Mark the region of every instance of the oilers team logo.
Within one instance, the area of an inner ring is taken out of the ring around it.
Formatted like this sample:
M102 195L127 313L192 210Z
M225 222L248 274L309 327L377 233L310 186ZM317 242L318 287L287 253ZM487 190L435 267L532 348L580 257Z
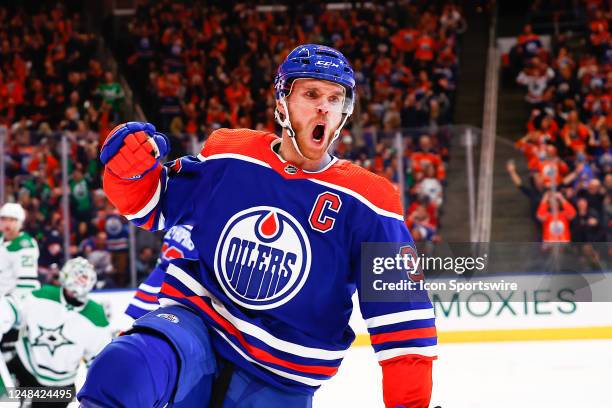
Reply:
M215 273L224 292L235 302L245 307L256 310L275 308L287 302L295 296L303 286L309 274L311 262L311 247L305 231L292 215L278 208L266 206L248 208L236 214L226 223L216 247L215 256Z
M106 232L111 235L117 235L121 233L123 228L123 225L121 221L118 217L109 217L106 221L105 226Z

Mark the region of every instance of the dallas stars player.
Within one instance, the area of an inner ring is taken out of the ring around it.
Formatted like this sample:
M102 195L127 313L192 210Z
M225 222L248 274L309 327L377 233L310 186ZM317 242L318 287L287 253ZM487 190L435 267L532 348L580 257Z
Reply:
M39 250L36 241L28 233L21 231L26 215L25 211L21 205L16 203L5 203L0 210L0 294L5 294L11 292L17 297L22 297L31 291L40 288L40 283L38 279L38 264Z
M111 341L111 334L103 307L92 300L88 299L88 294L96 283L96 274L91 263L80 257L68 261L60 272L59 278L61 287L46 285L28 295L20 301L15 301L8 296L0 300L0 332L5 331L12 327L19 327L19 337L16 348L17 356L6 365L16 377L21 387L48 386L74 386L76 375L81 359L88 365L103 347ZM52 407L50 402L39 403L33 402L33 408L39 404L46 408ZM55 406L66 406L67 402Z
M8 294L17 299L22 298L33 290L40 288L38 277L38 262L39 252L37 243L28 233L20 231L27 215L21 204L13 203L6 203L0 209L0 296ZM4 335L0 334L0 348L3 354L2 358L7 359L14 357L15 344L18 334L16 330L12 330Z

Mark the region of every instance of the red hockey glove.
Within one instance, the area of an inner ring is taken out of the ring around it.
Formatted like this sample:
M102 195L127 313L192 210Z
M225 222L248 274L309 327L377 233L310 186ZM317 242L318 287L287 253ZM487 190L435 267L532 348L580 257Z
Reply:
M157 158L165 155L169 149L169 143L166 136L156 131L152 124L141 122L129 122L118 126L109 133L102 147L100 156L101 160L113 174L123 179L138 179L151 170L159 165Z
M432 389L432 358L413 355L406 355L382 362L383 378L383 396L386 408L425 408L429 407Z

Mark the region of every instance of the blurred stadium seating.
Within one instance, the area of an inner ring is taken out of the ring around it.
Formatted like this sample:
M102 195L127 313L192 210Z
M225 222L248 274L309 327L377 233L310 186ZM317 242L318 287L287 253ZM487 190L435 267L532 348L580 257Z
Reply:
M114 18L112 30L105 30L105 41L115 57L116 65L101 57L99 35L74 3L11 5L0 7L0 126L6 126L5 156L6 160L5 201L19 201L29 211L25 229L37 238L41 247L40 272L49 281L64 261L62 196L61 136L70 142L68 166L71 203L69 255L84 254L94 261L106 286L124 286L127 282L128 226L102 194L98 153L100 141L118 122L136 119L125 115L126 94L141 105L148 120L170 135L174 147L168 159L194 152L214 129L221 127L249 127L274 131L272 81L278 62L298 43L323 43L340 49L353 63L358 84L358 104L354 115L335 148L336 155L361 165L393 182L403 193L407 223L417 241L439 242L445 237L440 220L444 207L451 139L460 62L461 37L467 28L462 9L450 1L346 4L310 3L301 5L277 3L265 8L251 5L144 0L129 17ZM548 50L530 25L526 25L515 46L504 58L506 74L525 87L526 135L515 143L524 155L530 178L524 183L514 165L507 166L514 181L530 199L534 222L543 223L543 240L610 241L611 235L612 154L609 135L612 76L608 9L601 2L583 2L572 12L583 17L570 18L568 12L545 13L547 2L529 6L535 28L550 23L572 24L573 37L561 35ZM155 243L139 243L135 262L141 278L155 261ZM568 203L541 198L561 193ZM127 77L130 89L122 89L118 76ZM574 46L578 35L586 47ZM393 138L401 134L401 146Z

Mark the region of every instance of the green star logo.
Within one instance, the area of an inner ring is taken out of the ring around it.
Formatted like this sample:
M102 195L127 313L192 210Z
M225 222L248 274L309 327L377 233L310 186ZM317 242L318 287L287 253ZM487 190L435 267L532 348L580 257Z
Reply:
M62 332L64 324L63 324L56 328L45 328L39 325L40 333L35 339L32 345L33 347L38 346L47 347L53 356L55 352L59 347L74 344L73 342L66 338Z

